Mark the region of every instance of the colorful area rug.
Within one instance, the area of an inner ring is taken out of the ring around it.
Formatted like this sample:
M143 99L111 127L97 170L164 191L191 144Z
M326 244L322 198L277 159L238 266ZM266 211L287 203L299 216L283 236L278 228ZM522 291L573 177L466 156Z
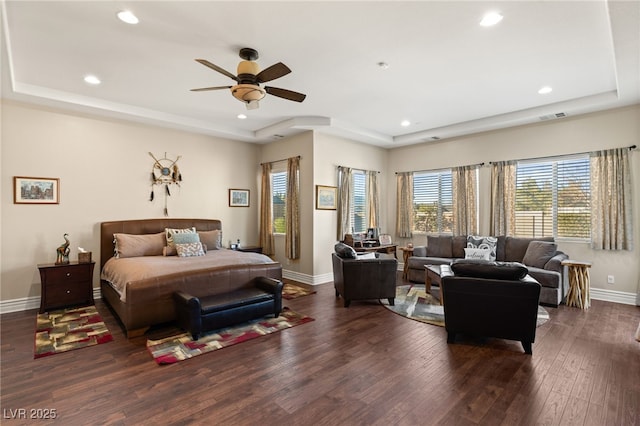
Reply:
M434 297L425 291L425 286L421 284L409 285L398 286L396 290L395 306L389 306L387 299L381 299L380 302L388 309L398 314L414 320L443 327L445 326L443 306L439 304L439 300ZM549 320L549 313L542 307L538 305L538 314L537 325L538 327Z
M285 307L280 316L276 318L268 317L256 320L236 326L203 334L198 340L194 341L189 333L184 333L163 339L147 341L147 348L156 362L161 365L174 363L253 339L299 325L314 321L311 317L299 314Z
M88 306L79 308L67 309L38 314L36 327L34 351L34 358L39 358L72 350L100 344L112 341L113 337L104 323L95 306Z
M294 299L316 293L316 291L294 284L289 283L285 283L283 288L282 295L283 298L289 300Z

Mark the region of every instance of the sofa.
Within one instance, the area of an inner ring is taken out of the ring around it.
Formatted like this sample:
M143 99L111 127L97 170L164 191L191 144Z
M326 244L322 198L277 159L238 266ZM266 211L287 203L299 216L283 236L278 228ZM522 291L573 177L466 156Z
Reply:
M332 255L333 278L336 297L342 297L344 301L344 307L349 307L352 300L380 299L387 298L390 305L394 305L396 290L396 274L398 262L393 256L379 253L372 253L358 256L353 248L339 242L335 247L335 251Z
M537 317L541 285L527 273L527 268L522 264L514 262L501 262L459 259L452 262L451 268L441 268L441 281L444 304L445 325L448 343L454 343L458 334L485 337L493 337L520 341L526 354L532 354L532 345L535 340Z
M425 283L425 265L430 264L436 265L449 264L456 259L462 259L466 257L465 249L469 252L469 247L481 240L491 239L493 260L500 262L518 262L524 264L528 269L528 273L541 285L540 304L556 307L565 299L568 291L568 286L564 269L560 262L568 258L567 254L557 250L553 237L537 238L531 238L504 236L492 237L463 236L428 236L427 245L414 247L413 254L408 260L407 277L409 281L417 283Z
M260 276L252 279L248 285L229 292L199 297L187 293L183 291L175 291L174 296L178 325L191 334L194 340L198 339L202 333L219 329L251 320L256 319L272 314L276 317L282 312L282 294L283 284L281 280Z

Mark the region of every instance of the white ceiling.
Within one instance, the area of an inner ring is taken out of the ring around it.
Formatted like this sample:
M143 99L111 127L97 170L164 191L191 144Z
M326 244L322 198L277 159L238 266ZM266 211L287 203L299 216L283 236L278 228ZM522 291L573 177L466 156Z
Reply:
M3 1L3 97L189 130L231 139L261 143L311 128L388 148L555 118L555 114L574 115L640 103L640 1L408 1L313 1L193 1ZM292 73L266 84L308 94L303 104L267 95L257 110L248 110L227 91L191 92L191 88L232 85L234 81L194 61L202 57L235 74L241 46L259 50L262 69L280 61L292 68ZM497 10L504 15L503 21L490 29L478 25L483 13ZM116 18L117 11L129 9L141 19L138 25L126 25ZM96 74L103 84L91 87L82 80L86 74ZM554 87L550 94L540 95L537 90L546 85ZM240 112L249 116L245 121L235 118ZM378 66L379 61L390 64L387 70ZM401 127L401 120L410 120L411 126Z

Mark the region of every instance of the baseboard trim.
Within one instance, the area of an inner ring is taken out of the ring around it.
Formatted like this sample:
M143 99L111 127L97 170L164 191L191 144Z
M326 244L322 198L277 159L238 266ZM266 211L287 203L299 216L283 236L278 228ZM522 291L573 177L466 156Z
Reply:
M611 290L596 288L591 287L590 290L590 295L592 299L605 301L622 304L631 305L636 305L637 295L633 293Z
M282 275L284 279L288 279L299 282L305 284L312 285L316 285L324 283L333 281L333 274L331 273L324 274L318 275L311 275L289 270L283 269Z
M0 302L0 314L29 310L34 309L39 309L40 305L40 296L33 296L29 297L9 300ZM93 288L93 293L94 299L101 299L101 293L100 288Z

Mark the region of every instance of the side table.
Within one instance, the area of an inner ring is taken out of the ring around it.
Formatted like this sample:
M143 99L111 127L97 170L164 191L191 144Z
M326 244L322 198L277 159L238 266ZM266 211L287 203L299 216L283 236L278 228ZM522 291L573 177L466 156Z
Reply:
M85 263L71 262L67 264L38 264L41 280L41 300L39 313L43 313L55 308L63 308L78 305L90 305L94 304L93 293L93 273L95 262Z
M400 247L400 249L403 253L403 273L402 277L405 281L406 280L408 276L408 258L412 256L414 249L413 247Z
M590 306L590 282L589 269L591 266L591 262L586 262L567 259L561 262L561 265L567 266L568 270L569 286L566 302L567 306L575 306L584 309L588 309Z

